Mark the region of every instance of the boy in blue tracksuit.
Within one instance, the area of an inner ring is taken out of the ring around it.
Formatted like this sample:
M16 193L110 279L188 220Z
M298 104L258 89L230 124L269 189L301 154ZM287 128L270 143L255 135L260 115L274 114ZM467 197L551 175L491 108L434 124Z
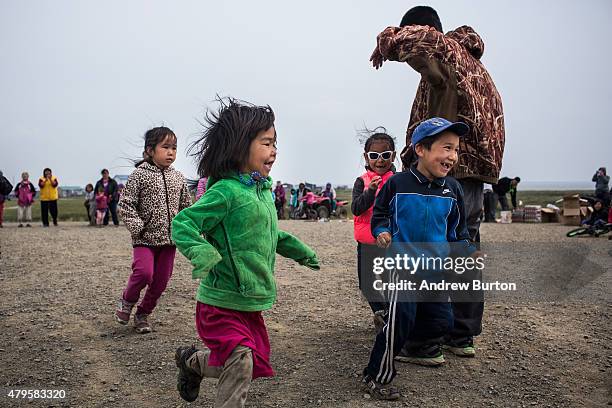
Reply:
M463 191L459 183L447 175L458 159L459 138L468 132L468 126L460 122L453 123L441 118L434 118L423 121L415 130L412 139L412 147L419 159L409 170L396 174L384 185L375 202L371 224L371 229L379 247L387 248L392 243L439 243L443 246L450 241L465 256L475 256L476 247L470 242L464 214ZM436 365L445 362L439 344L452 327L453 323L452 307L450 302L427 302L399 301L397 293L390 292L387 322L382 331L377 335L362 382L363 390L380 399L399 399L399 391L390 384L396 373L393 361L407 341L416 346L408 350L404 360L426 365ZM432 338L441 340L432 345Z

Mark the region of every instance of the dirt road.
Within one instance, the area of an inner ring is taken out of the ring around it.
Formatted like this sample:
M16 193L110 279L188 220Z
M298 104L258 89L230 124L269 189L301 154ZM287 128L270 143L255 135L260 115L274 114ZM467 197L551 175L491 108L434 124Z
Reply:
M575 240L564 238L569 227L546 224L482 225L483 241L501 243L498 252L505 253L510 266L495 268L496 280L523 279L538 284L513 297L492 298L487 302L483 333L477 340L477 359L462 359L449 355L444 367L428 368L399 364L397 383L404 397L396 403L381 403L368 399L357 388L361 370L366 363L374 334L369 309L358 292L356 281L356 255L351 222L310 223L282 221L280 227L295 234L315 248L321 258L322 270L315 273L280 257L277 264L278 304L265 314L272 345L272 361L278 376L253 383L248 402L249 407L443 407L601 406L612 404L612 313L611 242L604 238ZM92 229L81 223L65 223L56 228L19 228L9 224L0 231L0 365L0 406L149 407L212 406L215 389L214 381L204 380L198 402L185 404L176 393L174 351L177 346L191 343L200 344L194 326L196 282L191 280L189 263L178 254L172 280L153 317L154 333L139 336L129 327L118 326L112 318L115 302L130 272L131 245L125 228ZM575 287L562 286L572 296L557 296L554 301L546 300L547 282L559 281L559 276L541 276L549 263L561 259L560 269L569 265ZM6 396L10 389L65 389L65 400L17 401ZM568 255L559 257L537 253L548 249ZM578 244L577 256L566 249ZM579 258L588 247L588 258ZM530 255L515 251L520 247Z

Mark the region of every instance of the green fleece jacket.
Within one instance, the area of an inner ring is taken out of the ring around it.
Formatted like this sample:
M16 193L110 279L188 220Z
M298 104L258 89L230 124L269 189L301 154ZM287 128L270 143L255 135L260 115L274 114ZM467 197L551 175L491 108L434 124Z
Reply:
M272 180L268 177L249 186L243 182L250 180L250 176L242 174L243 181L238 175L216 180L210 179L205 193L194 205L181 211L172 221L172 238L180 252L191 261L193 267L192 278L201 280L196 299L202 303L240 311L261 311L271 308L276 299L276 285L274 277L275 252L313 269L319 269L316 253L294 236L278 229L277 215L271 193Z

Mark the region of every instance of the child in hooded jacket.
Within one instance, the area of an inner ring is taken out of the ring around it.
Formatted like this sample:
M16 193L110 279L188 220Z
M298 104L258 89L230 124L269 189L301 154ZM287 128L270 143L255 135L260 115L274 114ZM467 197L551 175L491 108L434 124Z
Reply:
M177 213L191 205L191 197L184 176L171 166L176 157L177 136L168 127L156 127L146 132L145 136L144 159L137 164L136 169L129 177L119 201L119 214L131 234L133 246L133 256L132 271L115 312L115 317L118 323L125 325L129 322L132 310L140 298L141 291L147 286L145 294L137 308L134 317L134 327L138 333L149 333L152 329L148 319L165 289L172 273L176 248L171 236L171 221Z
M181 253L190 260L193 266L192 278L201 280L197 291L196 324L198 334L207 347L199 351L194 346L178 347L175 357L178 370L178 390L184 400L193 401L197 398L203 377L219 378L215 407L244 407L251 380L260 377L269 377L275 375L270 363L270 344L262 312L271 308L276 299L276 286L274 274L276 252L312 269L320 269L315 252L289 233L279 230L275 207L271 192L272 182L269 174L276 157L276 131L274 125L274 114L270 107L259 107L230 99L222 102L220 111L207 117L208 126L202 138L193 145L199 160L198 173L209 178L207 191L193 206L180 212L173 221L172 237Z

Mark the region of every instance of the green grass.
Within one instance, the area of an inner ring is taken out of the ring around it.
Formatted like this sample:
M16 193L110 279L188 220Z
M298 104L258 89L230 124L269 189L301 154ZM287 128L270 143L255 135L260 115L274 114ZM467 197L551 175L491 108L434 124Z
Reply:
M63 198L58 200L58 221L87 221L87 217L86 210L84 206L84 197L79 197L75 198ZM17 222L17 199L13 199L9 201L5 201L4 220L7 222ZM40 222L41 218L40 205L40 200L36 200L33 205L32 210L32 217L34 222ZM51 221L50 214L49 217Z
M550 203L559 206L557 207L562 207L562 203L555 203L555 201L566 195L576 193L586 195L593 194L593 190L563 191L522 191L519 189L517 193L517 203L519 200L523 201L523 205L538 205L545 206ZM508 194L508 199L510 202L510 198Z
M523 201L523 205L540 205L545 206L549 203L555 203L555 201L570 193L593 194L591 190L585 191L524 191L518 190L517 199ZM60 221L87 221L87 215L85 210L83 197L67 198L58 200L58 217ZM17 222L17 201L14 199L5 202L4 218L6 222ZM352 200L352 189L336 189L338 200ZM36 200L33 206L32 211L33 221L40 222L40 201ZM349 202L348 210L350 219L352 216ZM288 215L288 209L286 209L284 214ZM561 207L560 202L557 206Z

